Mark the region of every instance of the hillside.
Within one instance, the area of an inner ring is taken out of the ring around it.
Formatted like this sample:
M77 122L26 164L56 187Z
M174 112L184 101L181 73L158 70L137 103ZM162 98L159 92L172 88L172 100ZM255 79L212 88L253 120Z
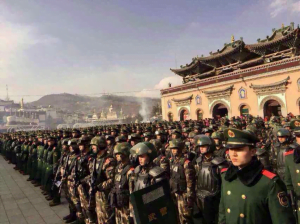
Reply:
M122 108L124 114L130 114L128 115L137 114L141 110L149 114L152 110L152 107L158 104L160 105L160 99L156 98L143 98L128 96L104 95L100 97L95 97L76 95L65 93L60 94L56 94L46 95L42 97L38 100L27 104L29 105L39 107L47 107L50 105L55 108L59 108L65 111L72 112L76 112L91 113L95 110L100 113L102 110L107 111L110 105L113 105L114 110L118 112ZM144 106L144 108L141 107Z

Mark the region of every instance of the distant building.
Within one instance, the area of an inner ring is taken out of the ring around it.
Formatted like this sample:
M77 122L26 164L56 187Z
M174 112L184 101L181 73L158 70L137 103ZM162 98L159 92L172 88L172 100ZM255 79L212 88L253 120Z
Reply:
M300 114L300 32L299 25L295 30L293 22L288 26L283 26L279 29L272 29L273 33L265 39L258 39L257 43L248 45L243 42L243 38L235 40L233 36L230 44L224 44L223 49L217 51L205 57L203 56L193 58L191 63L187 64L178 69L171 69L175 74L181 76L183 80L183 84L178 86L165 88L161 90L162 115L164 120L180 120L210 118L230 117L251 114L255 116L270 117L273 115L278 116L282 115L285 116L290 112L296 115Z

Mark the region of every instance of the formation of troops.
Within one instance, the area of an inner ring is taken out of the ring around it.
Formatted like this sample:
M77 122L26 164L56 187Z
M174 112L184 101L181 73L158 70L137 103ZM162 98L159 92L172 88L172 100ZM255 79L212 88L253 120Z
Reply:
M197 121L156 122L150 123L113 125L80 129L71 129L48 131L0 133L0 150L5 160L15 165L14 169L24 175L29 175L27 181L40 188L51 206L60 205L61 195L65 196L69 204L69 214L63 218L66 223L130 224L135 222L135 213L130 198L131 194L167 179L172 199L176 207L178 223L183 224L201 223L206 224L235 224L239 223L258 224L287 224L300 223L300 153L300 116L272 117L267 121L250 115L244 117L222 118L220 120L208 119ZM160 223L155 214L149 214L149 223Z

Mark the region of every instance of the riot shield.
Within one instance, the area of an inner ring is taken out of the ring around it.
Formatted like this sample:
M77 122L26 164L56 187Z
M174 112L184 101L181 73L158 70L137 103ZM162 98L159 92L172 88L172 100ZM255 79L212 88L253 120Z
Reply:
M176 209L173 201L171 195L169 183L167 179L166 179L159 182L144 189L134 192L130 195L130 199L133 206L135 223L138 224L166 224L168 223L173 224L177 224L177 218Z

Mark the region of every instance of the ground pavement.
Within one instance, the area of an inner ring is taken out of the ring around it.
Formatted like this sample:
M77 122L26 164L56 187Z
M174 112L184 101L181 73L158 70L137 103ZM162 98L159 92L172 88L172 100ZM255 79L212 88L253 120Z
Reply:
M0 224L63 224L62 217L68 215L68 205L64 197L62 197L62 204L51 208L48 204L49 203L41 193L41 189L39 187L35 187L29 182L25 180L29 177L28 176L24 176L17 171L13 170L14 164L9 164L0 155Z

